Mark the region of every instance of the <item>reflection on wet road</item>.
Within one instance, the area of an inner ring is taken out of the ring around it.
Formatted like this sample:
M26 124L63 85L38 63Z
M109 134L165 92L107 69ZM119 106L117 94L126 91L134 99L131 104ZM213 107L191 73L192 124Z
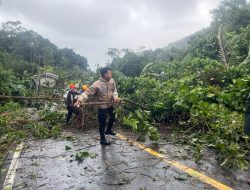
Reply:
M164 162L159 158L148 153L132 143L129 143L117 137L108 137L112 142L112 146L103 146L99 144L99 137L95 128L90 128L82 131L76 129L64 131L62 137L58 139L49 139L29 141L26 148L23 151L19 159L19 163L14 182L13 189L88 189L112 190L113 189L136 189L140 190L153 189L214 189L213 187L171 165ZM75 158L75 153L83 151L97 156L89 156L80 161ZM134 134L120 129L120 132L133 140Z

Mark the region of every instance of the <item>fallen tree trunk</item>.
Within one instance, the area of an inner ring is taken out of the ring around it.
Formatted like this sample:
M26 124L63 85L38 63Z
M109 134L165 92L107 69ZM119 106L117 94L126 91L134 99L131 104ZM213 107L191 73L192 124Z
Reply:
M56 101L62 101L65 99L61 98L56 98L43 96L33 97L16 96L10 96L0 95L0 99L11 99L15 100L13 99L20 100L41 100Z
M63 98L57 98L45 96L32 97L18 96L10 96L0 95L0 99L4 99L19 100L39 100L56 101L64 101L67 99ZM127 102L138 106L146 110L148 109L144 106L138 103L127 99L125 98L120 100L122 101L117 103L115 102L89 102L81 103L81 105L101 105L110 104L110 105L123 103Z

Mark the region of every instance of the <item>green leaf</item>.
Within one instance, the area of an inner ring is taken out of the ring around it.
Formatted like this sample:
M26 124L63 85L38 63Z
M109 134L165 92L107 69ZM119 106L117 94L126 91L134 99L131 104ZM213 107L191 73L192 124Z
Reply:
M65 148L65 150L69 150L72 149L72 148L66 145Z
M180 119L179 124L180 125L184 125L188 123L185 121L181 121Z
M95 153L90 153L89 156L91 158L96 158L97 156L97 154Z
M81 161L85 158L91 155L90 154L89 152L78 152L78 154L77 152L75 156L76 160Z
M216 94L208 93L207 96L209 98L216 96L214 95Z
M188 179L188 175L186 174L181 174L183 175L174 176L175 179L183 181Z

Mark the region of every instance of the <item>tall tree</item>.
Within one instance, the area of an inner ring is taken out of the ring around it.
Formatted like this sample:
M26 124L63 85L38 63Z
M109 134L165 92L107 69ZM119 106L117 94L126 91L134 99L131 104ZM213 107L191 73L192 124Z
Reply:
M250 22L250 4L245 1L247 0L223 0L218 7L218 8L212 10L211 12L213 19L212 23L211 24L214 28L215 26L215 31L218 31L219 26L221 25L225 28L230 31L235 30L238 32L241 27L246 27Z

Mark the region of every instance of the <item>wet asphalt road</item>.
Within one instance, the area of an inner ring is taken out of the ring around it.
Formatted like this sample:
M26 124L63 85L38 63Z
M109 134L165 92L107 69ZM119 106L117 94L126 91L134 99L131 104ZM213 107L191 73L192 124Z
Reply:
M63 132L61 137L57 139L31 140L26 145L20 157L19 162L14 181L13 189L35 189L44 190L53 189L57 190L68 189L85 189L102 190L129 189L133 190L164 189L179 190L183 189L187 190L196 189L214 189L213 187L197 179L186 174L182 171L166 164L159 159L125 141L121 140L116 137L106 137L112 142L112 146L103 146L99 144L98 128L94 127L81 130L73 128L66 128ZM177 160L202 172L209 176L237 189L241 189L241 187L237 187L238 182L234 182L214 165L214 160L208 159L198 167L190 157L189 150L182 146L180 147L170 144L163 143L159 150L166 150L165 154L170 154L171 158ZM95 156L84 158L82 162L75 159L75 154L80 151L88 152ZM126 129L119 128L117 131L132 139L135 139L135 134ZM65 146L71 147L66 151ZM241 186L245 189L249 186Z

